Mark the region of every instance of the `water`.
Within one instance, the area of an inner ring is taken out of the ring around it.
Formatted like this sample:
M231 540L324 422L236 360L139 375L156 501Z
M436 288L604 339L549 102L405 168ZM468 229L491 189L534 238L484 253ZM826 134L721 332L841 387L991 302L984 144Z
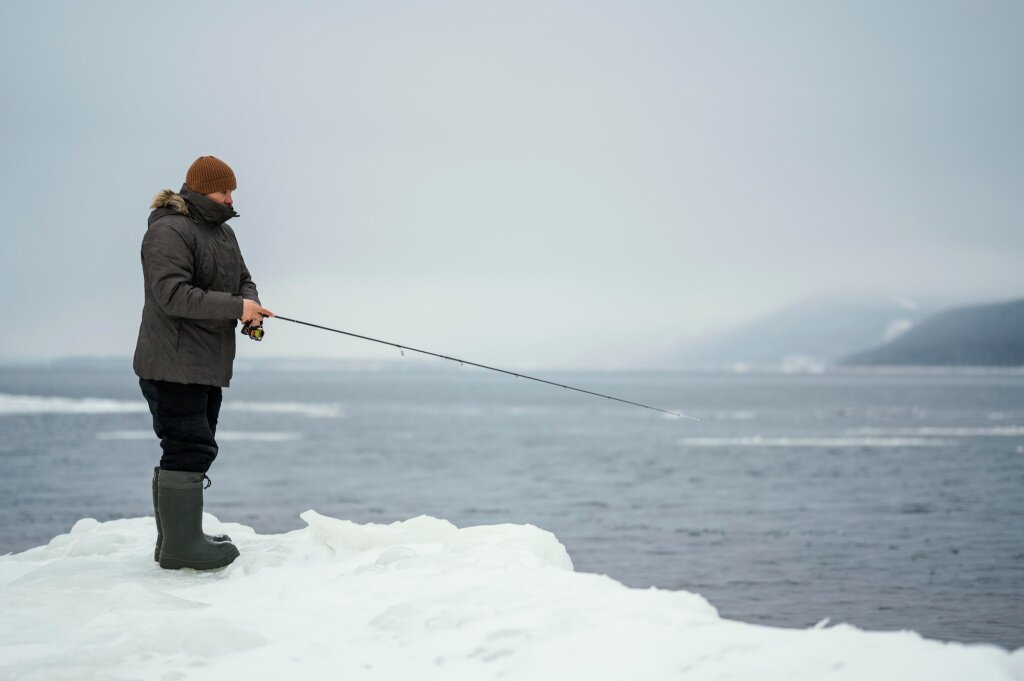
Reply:
M825 618L872 629L913 629L932 638L996 643L1011 649L1024 644L1024 373L978 373L770 375L549 372L544 377L699 416L699 424L476 369L447 366L437 369L296 372L240 371L226 395L220 426L221 453L213 467L206 508L220 518L251 525L261 532L282 532L304 526L297 514L307 509L358 522L389 522L427 513L459 524L530 523L552 531L565 544L578 570L605 573L631 586L692 590L706 596L725 617L778 626L808 627ZM76 519L152 515L149 478L160 453L135 378L124 368L0 369L0 552L25 550L69 529ZM71 398L63 401L20 399L10 395Z

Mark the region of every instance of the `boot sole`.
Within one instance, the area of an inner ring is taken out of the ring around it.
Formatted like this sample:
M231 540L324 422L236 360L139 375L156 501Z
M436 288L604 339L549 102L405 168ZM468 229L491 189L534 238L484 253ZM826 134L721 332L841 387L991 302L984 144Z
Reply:
M214 569L226 566L232 563L240 554L237 549L233 547L233 550L224 556L210 561L205 561L199 562L185 559L181 559L165 556L161 556L159 563L160 567L164 569L173 569L190 568L198 570L205 570Z
M230 535L215 535L213 536L207 535L206 538L211 541L217 543L230 542L231 540ZM161 547L162 542L158 541L155 548L154 561L159 563Z

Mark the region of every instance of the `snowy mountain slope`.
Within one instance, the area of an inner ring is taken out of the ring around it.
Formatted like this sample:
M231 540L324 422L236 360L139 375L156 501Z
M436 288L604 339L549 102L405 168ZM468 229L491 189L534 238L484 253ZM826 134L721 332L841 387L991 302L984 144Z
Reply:
M890 298L844 298L829 297L805 300L732 330L680 349L672 358L673 362L689 366L718 366L740 364L777 366L794 357L820 362L830 362L851 353L889 340L905 332L927 313L929 308L913 301Z
M247 527L206 518L207 531L229 531L241 550L241 558L223 571L161 571L152 560L153 518L134 518L101 523L86 518L45 546L0 558L0 679L428 679L760 679L1024 680L1024 648L1012 654L994 646L933 642L910 632L870 633L840 624L799 631L725 621L701 596L685 592L632 589L601 575L575 573L565 549L552 534L531 526L505 525L457 528L446 521L423 516L391 525L359 525L306 511L307 528L279 535L260 535Z
M955 308L943 311L924 319L914 329L878 347L845 358L842 363L850 365L950 365L973 366L1024 366L1024 299L1008 302Z

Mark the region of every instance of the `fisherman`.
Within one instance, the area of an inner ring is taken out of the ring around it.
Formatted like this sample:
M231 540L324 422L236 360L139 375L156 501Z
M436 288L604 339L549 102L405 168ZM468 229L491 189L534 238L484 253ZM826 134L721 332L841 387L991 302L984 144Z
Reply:
M218 451L215 436L223 389L229 386L234 356L236 319L255 328L274 313L262 306L233 231L226 223L235 216L232 195L238 184L231 168L215 156L201 156L193 162L178 193L166 188L155 196L141 250L145 299L133 366L150 409L163 454L153 474L152 489L157 528L155 558L162 568L215 569L229 564L240 554L227 535L211 536L202 533L203 483Z

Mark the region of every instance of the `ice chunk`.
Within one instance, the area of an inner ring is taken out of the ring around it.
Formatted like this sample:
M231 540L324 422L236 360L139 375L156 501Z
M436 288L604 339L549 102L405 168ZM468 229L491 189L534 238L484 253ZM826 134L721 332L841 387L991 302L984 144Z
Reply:
M155 532L152 517L101 522L86 518L47 545L0 559L0 678L37 679L318 679L641 679L847 679L1024 681L1024 656L991 646L948 644L925 640L913 632L873 633L824 622L809 630L786 630L724 620L701 596L687 592L628 588L605 576L573 572L571 559L553 534L527 524L459 528L446 520L422 516L387 525L359 524L306 511L306 528L278 535L261 535L249 528L204 516L207 532L229 532L242 553L232 566L209 572L161 570L151 558Z

